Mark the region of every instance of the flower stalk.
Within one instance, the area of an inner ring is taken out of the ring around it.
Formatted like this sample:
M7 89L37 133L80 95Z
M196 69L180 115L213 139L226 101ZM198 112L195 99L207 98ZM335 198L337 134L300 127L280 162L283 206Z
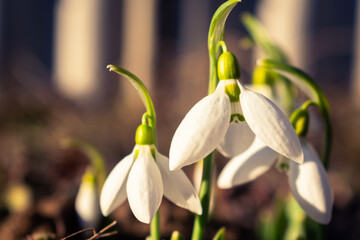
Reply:
M153 103L147 89L140 79L135 75L128 71L124 69L114 65L108 65L107 67L110 71L114 71L127 79L131 83L138 93L142 101L146 108L146 112L142 118L142 123L147 124L151 128L153 132L152 141L155 147L157 147L156 121L156 115ZM150 235L152 240L160 240L160 230L159 215L158 211L157 211L151 222L150 227Z
M203 159L203 172L200 190L200 194L199 195L202 207L203 212L202 215L196 215L194 223L194 226L191 240L198 240L203 238L206 222L207 224L208 218L210 201L211 191L211 173L212 163L213 153L211 153Z
M323 120L325 133L324 136L324 147L322 155L322 160L325 168L327 169L329 164L329 158L331 149L332 137L332 130L331 126L330 117L329 105L327 100L324 94L320 88L312 78L306 73L299 69L284 63L273 60L259 60L256 65L274 70L281 75L286 76L290 75L288 79L290 80L304 92L312 100L311 104L316 106L319 110Z

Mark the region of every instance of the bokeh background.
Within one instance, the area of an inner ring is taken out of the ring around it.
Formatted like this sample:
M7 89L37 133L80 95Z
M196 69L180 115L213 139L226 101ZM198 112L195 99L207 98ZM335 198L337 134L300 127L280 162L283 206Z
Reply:
M208 68L207 33L212 15L223 0L172 0L0 0L0 239L22 239L36 232L53 232L58 239L84 228L78 221L74 208L74 201L81 179L89 160L82 152L64 148L61 144L62 139L73 138L88 142L98 149L106 160L108 172L119 160L132 151L135 131L140 122L144 108L137 94L127 82L105 68L108 63L118 65L136 74L147 86L153 99L158 118L158 140L160 152L167 155L171 140L176 128L191 106L207 94ZM249 82L259 51L256 47L244 44L247 33L240 20L240 15L246 11L253 13L260 19L274 40L289 57L290 63L308 72L323 89L330 103L334 137L329 173L335 196L333 218L326 230L328 239L360 239L360 75L360 1L261 0L255 1L243 0L230 14L226 27L226 37L229 49L238 57L244 82ZM252 183L229 190L215 190L216 203L207 234L208 239L223 225L228 228L227 239L256 239L259 220L264 213L271 210L277 196L286 196L288 191L286 176L273 169ZM163 237L168 238L175 229L188 238L191 233L192 215L164 199L160 210ZM118 221L117 228L121 239L143 239L148 233L148 226L135 220L126 202L111 216ZM312 142L321 150L321 124L315 119L312 123ZM217 173L225 165L226 159L219 156ZM186 167L187 174L192 178L193 167Z

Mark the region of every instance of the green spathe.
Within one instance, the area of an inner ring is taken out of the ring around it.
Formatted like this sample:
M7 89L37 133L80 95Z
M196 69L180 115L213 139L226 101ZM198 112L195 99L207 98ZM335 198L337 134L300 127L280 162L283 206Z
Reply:
M225 52L220 55L220 56L218 60L217 71L218 69L218 76L220 80L233 79L239 79L241 75L239 67L239 65L235 56L230 52Z

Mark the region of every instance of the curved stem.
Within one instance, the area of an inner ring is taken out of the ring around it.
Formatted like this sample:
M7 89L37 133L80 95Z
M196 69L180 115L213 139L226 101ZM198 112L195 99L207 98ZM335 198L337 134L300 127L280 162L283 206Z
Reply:
M133 86L135 88L141 99L146 108L149 118L150 118L149 123L151 127L155 128L156 118L155 110L153 104L153 103L147 89L140 79L137 76L130 72L124 69L114 65L108 65L107 68L111 71L113 71L121 75L127 79Z
M101 190L106 178L106 174L105 161L103 157L97 149L93 146L83 141L78 140L74 139L65 139L62 143L64 146L80 150L86 154L90 161L93 169L94 169L96 179L97 187L100 194Z
M213 153L211 153L203 159L203 173L199 196L200 198L201 203L203 212L202 215L196 215L194 223L194 226L191 240L199 240L203 238L206 223L208 219L211 191L211 171L212 159Z
M228 51L225 41L219 41L218 44L217 48L221 48L222 50L222 52L227 52Z
M139 95L142 101L145 106L147 112L142 116L142 122L147 121L150 127L152 127L154 140L154 144L157 148L157 143L156 120L156 115L153 103L148 91L146 87L138 77L132 73L124 69L114 65L108 65L107 67L110 71L114 71L127 79L132 85L135 89ZM158 210L151 222L150 229L151 240L160 240L160 233L159 214Z
M209 55L210 65L209 88L209 94L213 92L216 88L218 82L217 77L217 60L218 46L218 42L224 40L224 26L227 18L232 9L233 9L240 0L228 0L221 5L216 11L213 16L211 21L208 36L208 43Z
M328 102L324 94L320 88L312 78L307 74L301 70L284 63L272 60L259 60L257 63L259 66L271 69L277 72L281 75L285 75L284 77L289 74L297 78L288 77L290 80L308 95L310 99L314 101L319 109L324 123L325 133L324 147L322 157L323 163L326 169L327 167L328 169L330 150L331 152L332 135L332 131L330 119L329 106Z

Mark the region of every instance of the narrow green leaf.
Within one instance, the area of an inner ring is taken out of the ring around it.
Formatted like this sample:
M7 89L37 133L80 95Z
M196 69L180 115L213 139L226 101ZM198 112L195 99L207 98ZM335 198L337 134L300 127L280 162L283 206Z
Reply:
M250 13L245 13L241 15L241 20L243 24L248 31L252 39L262 50L269 58L283 62L286 62L286 58L285 55L278 46L275 45L271 39L265 28L261 23L255 16Z
M178 231L174 231L171 236L170 240L184 240L184 239L180 234Z
M213 240L223 240L225 239L225 235L226 231L225 227L221 227L223 228L220 228L214 237Z
M209 93L212 93L215 89L217 84L216 61L219 54L218 49L218 42L224 40L224 33L225 23L227 18L229 14L235 6L241 0L229 0L221 5L217 10L213 16L210 26L208 36L208 45L210 61L210 76Z

